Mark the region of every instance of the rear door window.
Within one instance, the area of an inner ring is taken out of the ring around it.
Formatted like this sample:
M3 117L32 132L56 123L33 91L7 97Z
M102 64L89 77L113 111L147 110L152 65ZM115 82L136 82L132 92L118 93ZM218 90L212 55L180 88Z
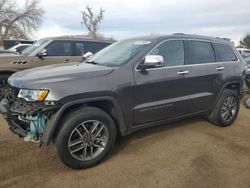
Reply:
M195 64L210 63L215 62L215 53L211 43L210 42L196 41L188 41L189 60L189 64Z
M81 56L86 53L88 52L92 52L93 54L99 51L105 47L111 44L107 43L99 42L83 41L78 41L80 42L76 41L78 42L74 42L74 51L73 55L76 56Z
M82 56L85 52L84 47L84 43L82 42L75 42L75 47L74 45L75 51L74 56Z
M88 52L92 52L93 54L97 52L105 47L109 45L109 43L97 42L86 41L84 44L85 44L85 53Z
M220 62L233 61L237 61L237 57L236 56L230 47L226 45L222 44L214 43L216 44L214 44L217 51L217 57L218 55L217 59L219 60L216 60Z

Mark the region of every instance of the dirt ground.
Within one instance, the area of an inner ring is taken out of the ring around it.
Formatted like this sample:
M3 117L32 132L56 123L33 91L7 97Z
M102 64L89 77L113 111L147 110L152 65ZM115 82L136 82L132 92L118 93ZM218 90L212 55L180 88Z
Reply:
M58 160L53 145L39 149L36 145L24 141L11 133L8 129L2 117L0 119L0 187L103 187L193 187L250 187L250 111L242 105L239 115L235 123L231 126L226 128L222 128L214 126L202 119L196 118L141 131L129 136L119 139L113 151L104 162L93 168L85 170L73 170L66 167Z

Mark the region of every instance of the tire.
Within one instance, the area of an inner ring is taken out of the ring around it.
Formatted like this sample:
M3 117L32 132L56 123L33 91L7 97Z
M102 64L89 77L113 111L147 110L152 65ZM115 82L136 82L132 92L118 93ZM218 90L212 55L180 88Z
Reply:
M10 76L9 74L4 74L0 75L0 100L2 100L4 98L8 98L8 86L7 81Z
M116 127L111 117L107 113L102 110L98 108L92 107L84 107L73 112L68 115L63 121L63 123L58 133L55 141L57 153L61 161L67 166L74 169L83 169L92 167L98 164L105 158L112 148L116 140ZM88 130L89 134L86 134ZM93 134L91 132L94 130Z
M246 79L245 82L245 83L249 90L250 88L250 79Z
M221 95L221 96L214 108L211 114L209 115L208 120L212 123L217 126L225 127L230 125L234 122L237 117L240 107L240 98L236 91L228 89L225 89ZM234 105L229 105L227 104L234 103Z

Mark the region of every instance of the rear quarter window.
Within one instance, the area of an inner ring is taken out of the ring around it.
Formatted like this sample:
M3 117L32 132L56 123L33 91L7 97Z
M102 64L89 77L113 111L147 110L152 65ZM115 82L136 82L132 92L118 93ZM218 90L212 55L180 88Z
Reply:
M217 53L217 61L221 62L232 61L237 61L237 58L235 54L231 48L230 47L230 46L222 44L215 43L215 45L214 43Z

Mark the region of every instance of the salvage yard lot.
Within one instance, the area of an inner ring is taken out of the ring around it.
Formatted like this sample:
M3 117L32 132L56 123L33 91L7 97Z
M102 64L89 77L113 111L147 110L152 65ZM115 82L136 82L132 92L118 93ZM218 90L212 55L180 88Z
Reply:
M8 129L5 122L1 116L0 121L0 187L75 187L186 187L250 187L250 111L242 105L239 115L235 123L231 127L223 128L214 126L202 119L198 118L191 119L141 131L118 140L113 151L104 162L94 168L83 170L73 170L66 167L57 159L53 145L39 149L36 145L24 141L11 133Z

